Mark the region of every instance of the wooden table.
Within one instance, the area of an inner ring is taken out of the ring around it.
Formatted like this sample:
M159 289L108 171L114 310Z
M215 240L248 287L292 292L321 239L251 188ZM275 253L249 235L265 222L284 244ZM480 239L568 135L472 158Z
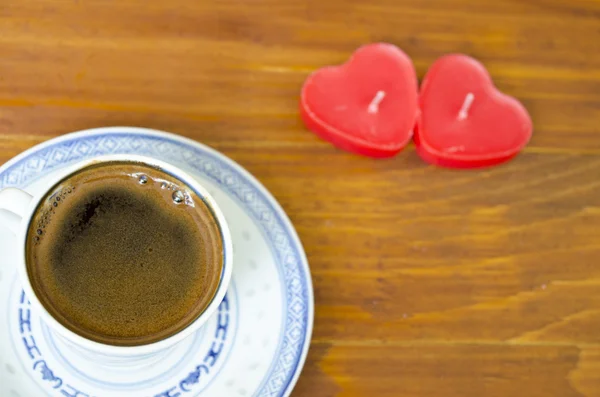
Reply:
M196 0L59 1L1 0L0 5L0 164L37 143L70 131L105 125L136 125L172 131L215 147L247 168L275 195L294 222L306 249L312 270L316 300L315 330L308 360L293 397L354 396L380 397L413 396L471 397L492 396L600 396L600 1L587 0L453 0L309 0L243 0L212 2ZM435 59L448 52L466 52L485 62L500 89L523 100L535 123L534 138L523 154L504 166L476 171L455 171L435 168L422 162L411 148L390 160L371 160L339 151L305 130L297 115L299 88L309 72L324 65L343 62L357 46L373 41L388 41L401 47L413 58L420 78Z

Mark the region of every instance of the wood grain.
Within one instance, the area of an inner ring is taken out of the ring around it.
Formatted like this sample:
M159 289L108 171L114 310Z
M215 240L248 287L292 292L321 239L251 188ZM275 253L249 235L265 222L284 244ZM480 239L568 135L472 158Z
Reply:
M508 396L600 396L600 173L600 1L592 0L469 1L465 0L360 0L98 1L3 0L0 5L0 163L44 140L74 130L107 125L134 125L169 130L211 145L245 166L268 187L292 218L307 251L315 283L316 315L313 341L307 364L293 396L436 396L453 397ZM297 110L299 88L309 72L321 66L343 62L358 45L381 40L399 45L412 57L421 78L435 58L450 52L465 52L484 61L500 89L523 100L536 124L533 140L524 153L509 164L496 168L465 172L438 169L422 163L411 148L390 160L370 160L339 151L303 129Z

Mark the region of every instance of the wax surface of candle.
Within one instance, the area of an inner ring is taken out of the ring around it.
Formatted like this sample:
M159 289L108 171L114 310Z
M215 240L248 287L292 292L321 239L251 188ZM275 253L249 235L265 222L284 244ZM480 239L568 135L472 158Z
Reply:
M356 51L348 62L340 66L331 66L318 70L307 78L302 90L300 107L302 118L309 129L340 148L360 154L375 157L389 157L397 153L410 141L416 120L418 99L418 86L414 67L409 57L396 46L383 43L376 43L361 47Z
M419 155L427 162L443 166L461 168L473 168L494 165L508 160L516 155L528 142L532 133L532 123L528 112L519 101L498 91L495 87L487 71L481 63L465 55L453 54L441 58L435 62L427 73L422 84L419 101L421 110L415 135L415 141Z

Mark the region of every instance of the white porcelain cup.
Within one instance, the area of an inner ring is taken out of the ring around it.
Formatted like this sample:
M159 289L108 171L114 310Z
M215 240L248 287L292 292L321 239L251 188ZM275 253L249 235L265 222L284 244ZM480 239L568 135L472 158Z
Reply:
M225 296L231 278L233 253L231 236L225 218L214 199L210 195L194 178L172 165L152 158L132 155L112 155L94 158L81 162L47 181L42 192L34 196L20 189L8 188L0 191L0 222L8 227L16 236L16 241L10 254L12 263L16 266L22 286L35 311L54 334L80 355L99 364L109 366L138 366L151 364L159 360L177 344L202 327L215 311ZM208 204L214 214L223 239L224 260L220 283L212 301L196 320L182 330L157 342L136 346L117 346L100 343L83 337L65 327L46 310L32 288L26 264L26 241L30 222L40 202L54 186L66 177L93 164L115 161L130 161L142 163L161 170L177 178L183 182Z

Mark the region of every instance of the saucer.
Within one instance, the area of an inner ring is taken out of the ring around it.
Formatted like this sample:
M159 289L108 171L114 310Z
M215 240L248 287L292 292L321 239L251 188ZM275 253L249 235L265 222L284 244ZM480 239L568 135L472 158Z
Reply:
M262 397L289 396L299 376L308 351L312 329L314 308L312 284L308 264L301 244L293 227L282 208L262 185L244 169L223 155L194 141L168 133L140 128L114 127L81 131L47 141L20 154L0 168L0 188L16 186L34 193L44 188L44 178L85 159L101 155L129 153L150 156L170 163L189 173L205 186L218 203L230 225L234 249L234 267L231 285L217 312L202 329L144 368L107 368L93 362L62 342L38 317L21 288L15 270L2 253L10 249L14 237L0 225L0 396L13 397L51 396L68 397L133 396L156 397Z

